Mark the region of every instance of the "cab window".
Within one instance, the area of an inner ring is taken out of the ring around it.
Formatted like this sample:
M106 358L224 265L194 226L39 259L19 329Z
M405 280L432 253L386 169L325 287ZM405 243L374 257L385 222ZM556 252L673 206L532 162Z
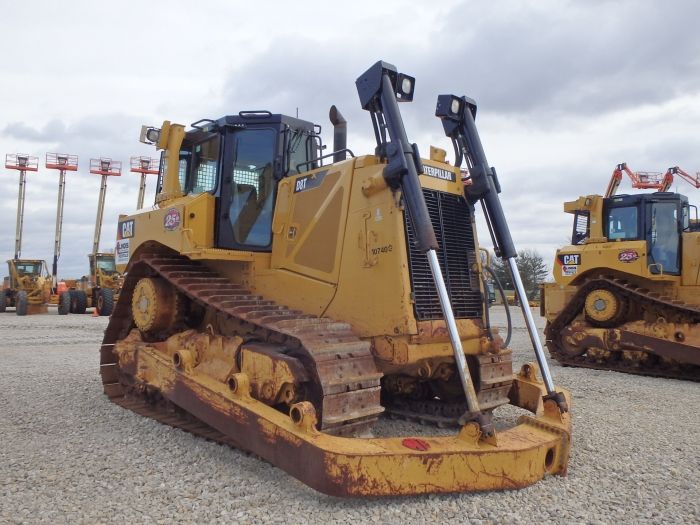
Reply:
M35 276L41 274L41 263L22 263L16 265L17 272L21 275L30 275Z
M288 150L288 156L289 168L286 175L291 176L312 169L314 165L308 162L311 158L310 153L312 144L310 138L298 129L291 137Z
M219 162L220 136L217 134L208 140L195 145L192 151L192 162L191 179L187 185L188 193L200 193L212 191L216 186Z
M608 213L607 238L610 240L630 240L638 238L638 230L637 209L634 205L630 207L621 207L611 208Z
M250 129L237 132L233 135L234 160L232 172L232 190L228 216L236 243L256 247L268 247L272 240L271 228L274 202L275 182L273 175L273 161L275 157L276 131L272 129Z
M114 258L97 258L97 264L98 268L106 272L116 272L115 262Z
M186 193L186 186L187 174L189 170L190 161L191 157L191 151L186 150L180 152L178 166L178 177L182 191Z
M184 149L179 152L178 171L178 178L181 189L183 193L187 192L186 186L187 176L189 169L192 152L188 149ZM156 196L162 191L163 185L163 181L166 168L166 156L164 151L161 154L158 178L156 189Z
M584 244L586 240L590 237L590 215L588 211L576 211L574 220L574 224L572 238L572 245L579 245Z
M651 213L650 260L652 264L660 265L663 273L678 273L679 269L679 249L680 235L678 229L678 210L675 202L658 202L652 204Z

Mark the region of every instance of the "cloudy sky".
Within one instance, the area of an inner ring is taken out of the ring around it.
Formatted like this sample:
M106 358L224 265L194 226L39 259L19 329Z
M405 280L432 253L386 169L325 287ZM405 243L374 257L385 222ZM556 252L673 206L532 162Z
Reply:
M374 151L370 117L360 109L354 80L379 58L418 78L414 103L401 105L409 138L427 155L430 144L452 150L433 111L438 93L467 94L479 103L477 123L489 162L497 168L503 189L502 200L518 248L536 249L548 260L570 234L571 220L562 211L562 203L583 194L604 192L614 165L625 160L634 171L663 171L676 164L693 173L700 170L700 38L700 4L692 1L467 1L413 2L356 0L335 9L332 3L210 1L197 3L123 0L117 3L66 1L7 2L3 7L0 28L2 80L0 84L0 154L21 152L39 156L41 169L28 177L22 256L52 260L58 174L43 168L46 151L79 154L80 172L68 176L60 277L76 277L85 274L92 241L100 179L88 173L88 159L103 156L124 162L124 175L109 179L101 248L113 248L118 214L135 210L139 177L127 171L130 155L155 155L155 150L137 142L140 126L170 120L186 124L248 109L264 109L299 116L323 125L325 142L332 143L332 130L327 118L329 105L336 104L350 123L348 145L356 154ZM2 170L0 180L0 261L13 256L18 179L17 171ZM676 188L697 204L696 189L681 181ZM153 203L154 180L150 180L146 200ZM490 246L486 230L481 230L482 243ZM630 190L626 181L620 191Z

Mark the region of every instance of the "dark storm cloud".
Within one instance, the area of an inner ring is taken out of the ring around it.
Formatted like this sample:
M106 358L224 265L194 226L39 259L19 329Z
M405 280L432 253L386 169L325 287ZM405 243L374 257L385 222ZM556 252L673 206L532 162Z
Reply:
M402 107L410 139L415 132L442 136L441 125L433 117L437 93L466 94L476 99L482 113L510 115L527 120L532 127L545 128L573 116L594 120L609 112L663 103L683 95L697 93L700 82L700 39L695 26L700 14L700 4L688 1L654 2L632 2L540 3L502 2L482 3L464 2L444 18L443 26L428 27L412 41L394 39L379 30L375 41L359 39L341 46L324 46L309 37L271 42L269 48L232 72L224 87L222 113L263 106L275 112L294 114L298 107L301 116L328 127L327 108L335 102L350 121L350 133L367 134L371 129L367 115L360 110L354 80L377 59L384 59L417 78L416 96L413 103Z
M490 111L509 113L526 113L534 111L575 113L594 116L602 112L664 102L686 92L697 92L700 79L700 38L697 31L697 21L700 16L700 4L689 0L664 2L642 1L613 2L521 3L517 2L465 3L455 8L442 29L433 34L433 43L442 53L432 55L426 67L433 72L425 78L430 84L439 85L442 75L448 74Z

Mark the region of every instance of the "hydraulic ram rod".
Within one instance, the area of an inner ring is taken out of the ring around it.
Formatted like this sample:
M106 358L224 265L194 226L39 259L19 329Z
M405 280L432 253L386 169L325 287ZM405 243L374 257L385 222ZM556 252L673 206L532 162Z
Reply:
M494 433L487 416L481 413L477 396L467 364L453 312L436 253L438 245L418 176L422 170L417 145L409 143L396 99L411 101L415 80L411 77L397 73L394 66L379 61L356 81L363 108L370 111L378 144L377 151L389 161L383 174L391 188L399 187L416 234L418 247L427 257L448 330L458 371L469 411L462 420L474 420L479 423L485 435ZM386 130L391 140L387 140Z
M547 360L529 307L529 303L515 259L517 254L499 197L500 188L494 169L489 166L475 123L476 105L472 99L450 95L439 95L435 114L442 120L446 135L452 139L456 157L455 166L461 166L463 159L467 164L472 184L465 187L465 195L472 204L481 201L497 255L507 263L514 281L516 294L523 313L530 338L549 398L555 400L563 412L567 410L566 402L564 396L555 390Z

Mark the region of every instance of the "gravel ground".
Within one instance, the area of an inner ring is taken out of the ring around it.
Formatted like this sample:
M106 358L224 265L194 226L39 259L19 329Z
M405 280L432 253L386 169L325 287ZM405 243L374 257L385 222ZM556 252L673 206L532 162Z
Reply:
M0 523L386 523L464 522L492 523L700 523L700 463L697 445L700 397L700 385L696 383L552 366L554 381L573 392L574 442L568 477L551 476L536 485L517 491L361 500L344 500L323 496L270 465L250 455L200 439L121 409L103 397L98 372L98 348L107 319L49 314L21 318L7 312L0 317ZM513 340L516 365L531 359L528 337L518 314ZM503 309L495 307L492 314L495 326L503 322ZM383 421L380 434L396 423Z

